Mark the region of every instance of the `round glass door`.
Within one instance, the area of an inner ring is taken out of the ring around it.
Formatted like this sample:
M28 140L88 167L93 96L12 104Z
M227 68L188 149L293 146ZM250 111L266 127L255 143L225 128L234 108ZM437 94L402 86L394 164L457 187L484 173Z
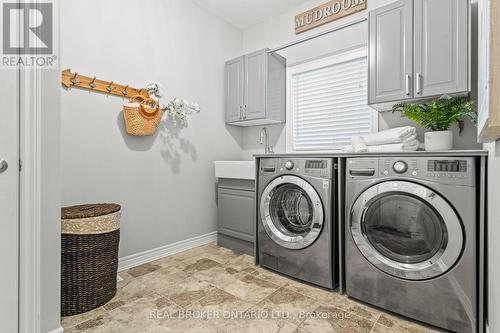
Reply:
M445 248L448 241L447 229L441 216L430 206L425 202L409 194L389 192L388 194L383 194L373 200L367 207L363 222L363 233L375 249L389 259L402 263L413 264L425 261L434 257L441 249Z
M351 233L356 244L367 260L386 273L402 278L412 280L419 280L428 279L441 275L452 267L459 258L463 245L463 232L460 220L451 206L438 194L426 187L414 183L398 181L379 183L368 189L356 200L351 213Z
M277 178L270 183L263 192L261 197L260 210L262 222L265 229L270 238L283 247L291 249L301 249L306 247L313 243L319 235L323 224L323 207L319 195L315 190L308 182L301 178L296 176L283 176Z

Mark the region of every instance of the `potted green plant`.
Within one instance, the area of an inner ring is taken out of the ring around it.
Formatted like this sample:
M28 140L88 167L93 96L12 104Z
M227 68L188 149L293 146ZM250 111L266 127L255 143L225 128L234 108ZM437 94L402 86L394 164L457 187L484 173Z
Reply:
M400 112L405 117L424 127L431 131L425 133L425 150L448 150L453 148L453 140L452 131L449 130L452 125L456 123L462 132L464 125L464 119L469 118L475 125L477 122L477 113L475 103L473 99L466 97L453 97L446 95L425 103L400 103L393 106L393 112Z

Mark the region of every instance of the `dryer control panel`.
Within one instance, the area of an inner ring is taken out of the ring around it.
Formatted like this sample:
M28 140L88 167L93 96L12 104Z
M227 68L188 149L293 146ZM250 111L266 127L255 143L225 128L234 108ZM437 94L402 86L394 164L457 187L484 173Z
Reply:
M397 178L402 177L433 181L445 184L462 185L474 186L476 184L475 173L475 159L470 157L464 158L444 158L422 157L388 157L386 158L352 158L347 160L347 175L348 179L373 178L381 178L388 177Z

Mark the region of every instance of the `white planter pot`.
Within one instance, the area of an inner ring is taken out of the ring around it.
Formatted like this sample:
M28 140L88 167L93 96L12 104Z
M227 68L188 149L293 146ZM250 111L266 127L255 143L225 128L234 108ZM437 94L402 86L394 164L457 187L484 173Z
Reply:
M453 131L434 131L432 132L425 132L425 150L430 151L449 150L453 148Z

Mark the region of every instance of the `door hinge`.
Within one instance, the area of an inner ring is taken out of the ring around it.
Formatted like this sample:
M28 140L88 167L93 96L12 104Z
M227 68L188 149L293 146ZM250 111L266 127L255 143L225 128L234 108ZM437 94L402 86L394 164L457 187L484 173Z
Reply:
M19 160L19 172L23 171L22 170L22 160Z

